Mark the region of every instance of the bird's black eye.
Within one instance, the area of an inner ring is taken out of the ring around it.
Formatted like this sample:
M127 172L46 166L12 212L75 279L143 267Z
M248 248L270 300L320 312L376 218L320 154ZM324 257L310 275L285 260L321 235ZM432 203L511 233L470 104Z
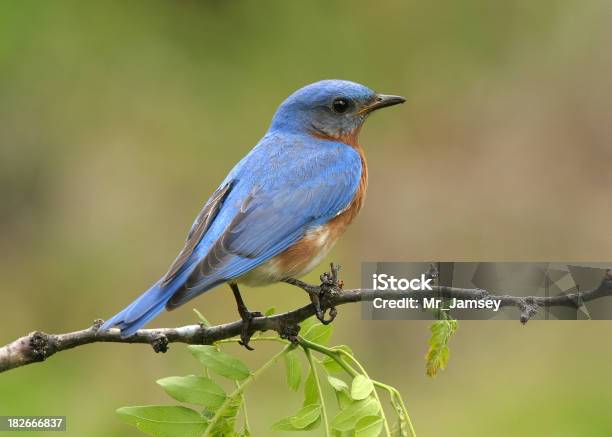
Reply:
M332 107L335 112L340 114L344 113L348 110L350 106L350 102L348 99L342 98L337 98L332 102Z

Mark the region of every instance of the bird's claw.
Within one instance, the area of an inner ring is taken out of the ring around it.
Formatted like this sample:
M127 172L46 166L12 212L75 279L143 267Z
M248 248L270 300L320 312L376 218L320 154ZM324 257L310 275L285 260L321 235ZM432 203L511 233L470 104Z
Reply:
M329 324L334 320L337 315L337 310L334 306L329 307L329 319L325 319L325 314L326 310L323 309L321 305L321 300L326 298L325 291L321 290L320 292L309 293L310 298L312 303L315 308L315 315L320 322L325 325Z
M334 321L337 315L337 308L331 304L331 297L342 290L343 285L343 281L338 279L338 273L341 267L337 264L330 264L331 270L330 272L325 272L320 276L321 284L318 288L317 292L309 293L312 302L315 308L315 314L317 318L322 324L327 325ZM325 319L325 311L323 308L329 308L329 318Z
M283 281L300 288L307 292L314 307L315 311L315 315L322 324L326 325L332 322L337 317L337 310L333 304L333 297L341 292L344 284L343 281L338 279L338 273L342 266L331 263L331 272L325 272L320 276L321 284L317 286L310 285L300 280L292 278L285 278ZM325 312L329 309L329 318L325 319Z
M322 324L327 325L334 321L337 315L337 310L334 306L329 309L329 318L325 320L325 312L321 311L317 311L316 316L317 318Z
M242 321L242 327L241 331L240 340L237 342L248 350L252 351L254 348L249 345L250 340L255 331L252 327L252 320L255 318L264 316L261 312L257 311L252 312L247 310L248 311L241 312L240 314Z

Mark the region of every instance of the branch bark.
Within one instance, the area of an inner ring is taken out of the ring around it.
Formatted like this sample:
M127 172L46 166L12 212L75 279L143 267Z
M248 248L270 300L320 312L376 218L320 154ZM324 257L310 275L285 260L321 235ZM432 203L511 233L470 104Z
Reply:
M151 345L155 352L166 352L169 343L208 344L240 335L243 323L239 321L213 326L191 325L176 328L142 329L128 337L121 337L118 329L100 331L103 320L95 320L93 326L83 330L61 334L51 334L35 331L0 348L0 372L42 361L59 352L92 343L104 342L125 343L139 343ZM342 290L342 284L337 282L331 287L327 278L332 277L337 278L337 267L332 265L332 274L322 274L323 285L313 286L294 279L291 284L303 289L311 294L319 290L320 294L319 299L321 309L334 311L337 306L357 302L372 301L376 298L398 299L405 298L454 298L460 300L500 300L500 307L517 307L520 312L520 320L523 324L536 315L539 308L546 307L565 307L578 308L586 302L612 295L612 273L608 270L599 286L588 291L548 297L533 296L523 297L506 294L494 295L483 289L474 289L437 286L433 286L431 291L400 291L390 290L384 291L365 289ZM294 310L280 314L254 318L251 326L255 332L273 330L284 338L295 338L299 329L298 324L317 313L315 304L311 303Z

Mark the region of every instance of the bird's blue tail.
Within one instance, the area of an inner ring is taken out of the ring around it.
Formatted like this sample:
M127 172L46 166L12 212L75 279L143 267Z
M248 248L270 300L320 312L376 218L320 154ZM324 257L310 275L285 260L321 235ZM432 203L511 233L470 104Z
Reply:
M162 287L161 280L146 291L127 307L107 321L102 325L101 330L106 330L113 327L118 327L121 331L121 336L124 337L131 335L160 313L164 308L167 302L180 286L182 282L174 281Z

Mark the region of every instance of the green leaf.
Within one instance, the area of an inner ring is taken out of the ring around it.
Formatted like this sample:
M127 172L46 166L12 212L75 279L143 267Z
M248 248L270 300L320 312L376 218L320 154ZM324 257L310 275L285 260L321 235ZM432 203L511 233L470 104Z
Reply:
M302 431L307 431L316 429L320 426L321 422L321 416L319 416L316 420L307 426L299 430Z
M319 323L313 325L304 331L303 338L314 343L323 344L327 344L333 332L333 325L324 325Z
M344 390L335 392L337 401L340 408L341 409L345 409L350 405L355 402L350 396L349 392L347 387L347 390Z
M320 425L321 421L320 412L321 414L321 406L318 404L312 404L302 408L295 416L287 417L275 422L272 426L272 430L279 431L306 431L315 429Z
M270 316L276 313L276 308L274 307L270 307L264 312L264 316Z
M447 366L450 354L450 350L448 346L450 339L456 331L457 327L457 321L453 319L442 319L433 323L431 327L431 336L429 340L429 348L425 357L426 359L426 372L428 376L435 377L439 369L440 370L444 370Z
M181 406L155 406L141 406L125 407L119 408L116 412L124 421L135 426L141 431L147 434L158 437L174 437L178 435L185 437L194 437L199 436L203 433L206 426L206 421L199 413L191 409Z
M225 392L219 385L209 378L201 376L190 375L183 377L169 377L160 379L156 382L171 396L177 400L205 406L209 408L214 409L220 406L226 398Z
M211 433L212 437L227 437L236 435L235 429L236 419L242 404L242 396L238 396L231 399L225 408L220 412L221 418L217 423Z
M321 406L318 404L313 404L306 406L299 410L296 415L290 418L290 422L292 426L298 429L302 429L316 421L319 417L321 413Z
M366 398L373 391L374 387L372 381L368 378L361 374L359 374L352 380L351 391L351 397L356 400L361 400Z
M300 330L300 331L305 332L313 326L318 323L319 323L315 316L311 316L311 317L305 320L299 324L301 329Z
M193 310L200 322L204 327L210 327L211 325L211 323L207 320L203 314L196 309L194 308Z
M328 380L330 384L334 389L337 401L340 409L344 409L353 403L353 399L350 397L348 385L344 381L334 377L328 375Z
M284 360L286 372L286 376L287 386L294 391L298 390L301 382L302 370L301 362L297 356L296 349L294 349L284 354Z
M304 386L304 399L303 406L308 406L306 405L314 404L319 402L319 398L318 389L316 382L315 377L311 369L306 379Z
M377 437L380 433L383 427L383 419L379 416L365 416L360 419L357 423L355 427L355 437Z
M277 431L298 431L298 429L296 428L291 424L290 417L286 417L286 418L281 419L273 424L271 428L272 430Z
M327 373L340 373L345 370L332 358L326 355L322 363ZM345 345L341 345L333 348L334 350L341 349L347 352L351 355L353 355L352 349Z
M334 389L336 391L343 391L348 392L348 386L343 380L330 376L328 376L328 380L330 384Z
M238 359L225 353L220 351L215 346L201 345L192 345L187 347L191 353L205 366L212 371L222 376L235 380L242 380L246 378L250 375L250 371L244 363Z
M314 422L309 425L305 427L300 429L293 426L290 422L290 418L285 418L280 420L271 426L274 431L307 431L315 429L319 427L321 422L321 417L319 416Z
M379 405L377 401L371 397L354 402L345 409L340 411L333 419L331 423L331 427L340 431L348 431L354 429L358 421L363 417L375 415L379 412Z

